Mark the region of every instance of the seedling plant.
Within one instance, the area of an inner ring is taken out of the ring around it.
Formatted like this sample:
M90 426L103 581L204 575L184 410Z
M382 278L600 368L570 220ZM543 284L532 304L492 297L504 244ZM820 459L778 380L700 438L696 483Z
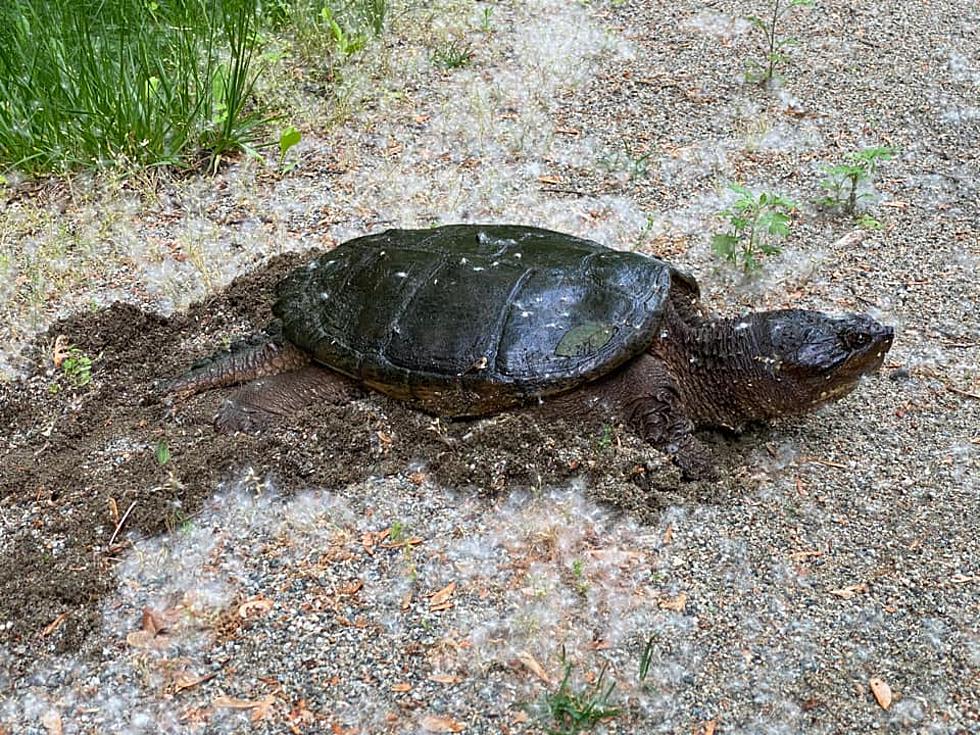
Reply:
M614 681L606 685L604 678L606 670L604 665L593 684L582 692L573 692L570 683L572 663L564 662L564 675L557 691L546 696L546 703L553 725L549 731L550 735L574 735L592 727L603 720L618 716L621 710L617 707L609 705L609 701L615 686Z
M813 0L773 0L771 10L765 17L753 14L746 19L763 34L766 52L763 62L750 59L747 63L746 79L765 85L770 83L778 76L776 68L788 59L788 49L798 44L797 38L780 36L779 28L784 18L795 8L813 6Z
M845 163L823 168L825 178L819 183L828 193L818 203L826 207L840 209L851 216L856 214L859 200L868 196L868 193L859 193L859 187L872 179L880 163L894 158L895 150L889 147L877 146L850 153L845 156Z
M728 220L729 226L727 232L715 234L712 239L712 247L716 253L735 265L741 264L746 273L759 270L763 256L774 255L781 251L775 240L789 235L791 213L796 207L794 202L780 195L767 192L755 194L744 186L732 185L731 189L739 195L732 206L720 213Z
M446 70L452 70L462 68L468 66L471 62L474 56L472 47L468 42L456 40L452 40L446 44L438 47L432 51L432 59L437 66Z
M278 164L279 173L285 173L295 168L298 162L294 161L288 167L284 166L287 153L291 148L299 143L302 137L300 132L294 126L289 126L280 133L279 140L279 150L280 154Z

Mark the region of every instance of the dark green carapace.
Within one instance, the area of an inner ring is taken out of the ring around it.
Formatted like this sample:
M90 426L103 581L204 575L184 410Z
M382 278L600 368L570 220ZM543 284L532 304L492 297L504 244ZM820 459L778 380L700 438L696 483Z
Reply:
M455 225L426 230L394 230L350 240L289 276L282 284L275 313L282 320L284 337L325 365L396 397L412 400L441 415L478 415L570 389L606 374L645 351L660 325L673 278L697 293L693 280L657 258L610 249L591 241L543 229L506 225Z

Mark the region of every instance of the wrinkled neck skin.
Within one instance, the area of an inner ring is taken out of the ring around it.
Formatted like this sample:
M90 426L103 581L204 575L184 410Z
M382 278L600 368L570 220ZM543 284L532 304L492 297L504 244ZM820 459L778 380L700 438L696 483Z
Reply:
M777 372L767 334L759 317L754 314L734 319L706 319L693 324L685 323L671 312L658 339L649 350L665 362L681 395L688 414L696 426L716 427L738 431L747 423L805 411L813 402L798 385Z

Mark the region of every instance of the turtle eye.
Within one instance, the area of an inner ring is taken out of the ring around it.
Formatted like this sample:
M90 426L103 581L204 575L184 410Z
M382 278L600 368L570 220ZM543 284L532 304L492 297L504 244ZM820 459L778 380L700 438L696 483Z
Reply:
M846 348L850 350L858 349L868 345L870 342L870 337L867 333L856 331L847 332L842 336L842 340Z

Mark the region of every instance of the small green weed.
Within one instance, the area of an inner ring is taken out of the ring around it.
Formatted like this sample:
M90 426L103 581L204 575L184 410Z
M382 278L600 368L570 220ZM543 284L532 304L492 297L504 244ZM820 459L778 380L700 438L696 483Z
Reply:
M445 70L459 69L468 66L472 61L474 54L471 44L465 41L453 40L445 44L437 47L432 52L432 61L439 67Z
M302 137L300 132L291 125L280 133L279 140L279 149L280 153L278 165L280 173L284 173L295 168L298 162L293 162L288 167L284 167L285 159L289 150L300 142Z
M487 35L493 31L492 24L492 15L494 10L492 6L487 6L483 8L480 21L480 30Z
M641 655L638 678L639 682L641 683L645 681L649 673L653 655L653 645L656 637L651 635L648 639L643 651Z
M407 527L403 522L397 520L390 526L387 541L391 543L399 543L408 538Z
M154 456L156 460L161 467L165 466L171 459L171 455L168 444L163 438L156 443L154 450Z
M748 16L747 20L763 34L766 50L764 61L747 60L746 80L764 84L768 84L778 76L776 69L788 59L787 49L799 43L794 37L780 37L778 27L787 14L795 8L813 6L813 0L773 0L770 14L765 18L755 15Z
M600 435L597 440L597 445L600 450L607 450L612 444L614 436L614 431L612 425L608 424L603 424Z
M577 592L584 597L588 594L589 584L585 574L585 566L583 560L577 559L572 562L571 571L575 581L574 583Z
M345 30L336 19L332 10L328 6L324 6L320 12L322 22L328 28L338 52L342 58L346 58L363 49L367 42L367 38L364 34Z
M604 665L594 683L582 692L573 692L570 683L572 664L564 661L564 675L557 691L546 696L545 700L553 725L549 731L553 735L575 735L593 726L602 720L617 717L620 713L620 708L610 705L609 701L615 686L614 682L606 685L604 681L606 666Z
M883 230L885 224L868 213L862 213L856 217L856 224L863 229L873 231Z
M92 380L92 359L76 346L72 345L68 349L61 361L60 367L63 375L73 387L79 388L89 385Z
M827 191L827 196L820 199L818 203L829 208L840 209L851 215L856 214L859 200L868 196L858 192L859 186L872 179L880 163L894 158L896 151L891 147L877 146L850 153L845 156L845 163L823 168L824 177L819 184Z
M714 235L711 245L717 254L736 265L741 261L744 272L757 271L761 266L761 256L778 254L781 250L775 243L775 239L784 237L790 233L790 215L796 206L794 202L779 195L765 192L756 195L745 187L732 184L731 189L740 195L732 206L721 213L729 221L729 231Z
M653 154L653 150L643 153L635 152L631 147L628 142L624 141L622 151L616 151L611 154L603 156L599 162L602 167L609 172L624 171L627 175L630 181L637 180L646 177L649 171L649 160Z

